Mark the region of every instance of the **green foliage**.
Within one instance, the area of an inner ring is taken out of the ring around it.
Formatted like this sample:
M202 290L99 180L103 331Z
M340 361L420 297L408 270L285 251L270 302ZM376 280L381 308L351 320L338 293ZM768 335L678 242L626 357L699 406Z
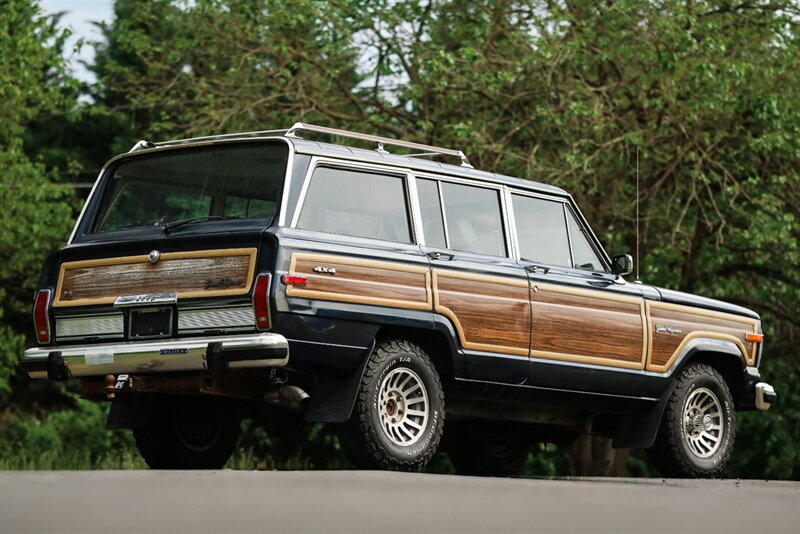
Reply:
M38 14L38 8L29 1L13 0L4 4L0 21L0 125L0 205L0 279L0 405L11 392L12 378L17 371L16 364L28 337L31 297L38 281L38 272L46 255L65 241L73 221L71 190L52 184L53 174L40 163L32 162L24 152L21 136L29 122L42 115L69 111L63 92L64 85L69 83L65 76L65 66L59 50L67 34L56 30Z
M16 414L7 415L0 428L0 469L46 469L143 468L144 464L135 448L131 432L108 432L104 427L109 405L82 400L73 394L67 394L68 406L60 410L50 411L41 417Z

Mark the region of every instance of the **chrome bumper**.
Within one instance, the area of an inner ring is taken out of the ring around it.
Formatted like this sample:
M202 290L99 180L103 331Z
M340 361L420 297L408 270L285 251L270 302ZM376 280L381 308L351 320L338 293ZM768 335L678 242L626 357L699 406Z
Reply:
M289 355L288 341L280 334L270 333L244 335L156 340L133 342L51 347L37 347L26 350L22 360L22 367L33 378L47 378L49 370L53 377L53 361L65 364L70 376L79 377L123 373L157 373L207 370L222 365L228 369L282 367L288 363Z
M769 409L773 403L775 403L777 399L777 395L774 389L771 385L764 382L758 382L755 387L755 404L757 409L761 411L765 411Z

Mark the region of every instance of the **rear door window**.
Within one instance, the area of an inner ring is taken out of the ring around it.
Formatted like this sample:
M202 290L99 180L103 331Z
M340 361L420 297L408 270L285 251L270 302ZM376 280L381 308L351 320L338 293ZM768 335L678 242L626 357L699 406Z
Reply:
M499 190L442 181L440 185L444 207L444 214L449 240L448 247L455 250L495 256L506 256L507 254L504 235Z
M406 243L412 242L404 177L360 170L329 167L318 167L313 172L297 227L303 229Z

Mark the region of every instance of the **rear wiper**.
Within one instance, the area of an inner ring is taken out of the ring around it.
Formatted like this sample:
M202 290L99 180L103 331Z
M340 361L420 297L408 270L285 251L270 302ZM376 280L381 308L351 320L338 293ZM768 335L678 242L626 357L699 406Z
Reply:
M168 234L173 230L179 227L199 222L210 221L234 219L240 219L244 217L240 216L219 216L213 215L211 216L207 216L197 217L173 221L168 223L163 226L163 233Z

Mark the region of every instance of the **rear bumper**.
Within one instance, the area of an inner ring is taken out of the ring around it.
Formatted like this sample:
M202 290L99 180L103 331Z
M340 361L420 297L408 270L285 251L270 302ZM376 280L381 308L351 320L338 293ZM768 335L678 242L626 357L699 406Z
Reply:
M281 335L273 333L260 333L243 335L206 337L55 347L37 347L26 350L22 360L22 368L33 378L54 378L65 374L58 372L66 368L70 377L96 376L121 373L143 374L172 372L275 367L285 366L289 359L288 341Z

